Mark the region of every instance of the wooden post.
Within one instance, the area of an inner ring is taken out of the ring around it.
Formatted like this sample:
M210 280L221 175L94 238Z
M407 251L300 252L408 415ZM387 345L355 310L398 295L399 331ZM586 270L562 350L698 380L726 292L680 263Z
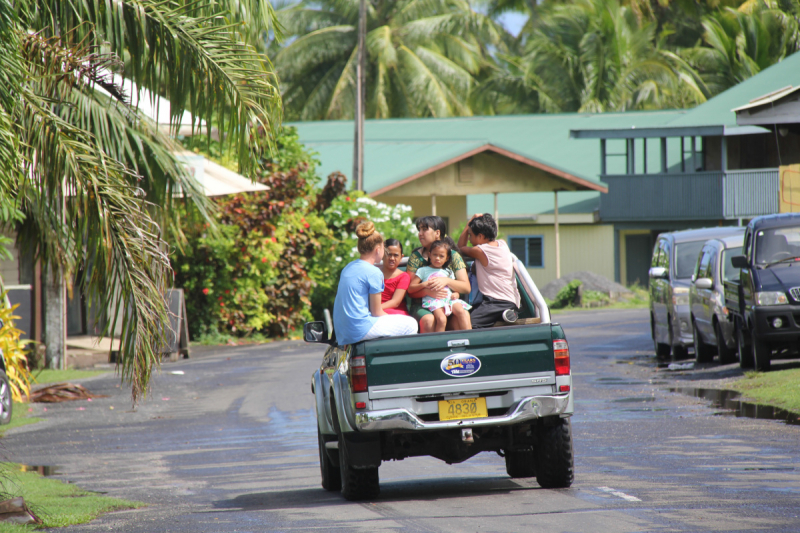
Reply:
M662 136L661 141L661 173L666 174L668 171L668 163L667 142L667 138Z
M431 197L431 215L433 216L437 216L437 215L436 194L432 194Z
M499 228L499 220L498 199L498 194L496 191L494 194L494 216L495 222L498 226Z
M363 180L364 162L363 146L364 142L365 82L365 69L366 61L365 46L366 24L366 0L360 0L359 5L359 9L356 74L356 95L355 118L355 128L353 174L357 190L364 190Z
M560 250L560 237L559 232L558 209L558 191L554 191L554 225L556 260L556 278L561 278Z

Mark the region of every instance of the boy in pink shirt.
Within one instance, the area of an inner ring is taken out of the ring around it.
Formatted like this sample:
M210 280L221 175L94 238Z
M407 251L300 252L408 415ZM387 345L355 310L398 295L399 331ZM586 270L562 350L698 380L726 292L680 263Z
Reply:
M512 256L505 241L497 240L497 224L489 213L474 215L459 238L458 245L460 254L474 258L475 270L479 290L483 296L483 300L472 308L470 315L473 329L491 327L497 322L502 320L512 324L517 318L517 310L520 305L520 297L517 287ZM467 246L468 238L471 246Z

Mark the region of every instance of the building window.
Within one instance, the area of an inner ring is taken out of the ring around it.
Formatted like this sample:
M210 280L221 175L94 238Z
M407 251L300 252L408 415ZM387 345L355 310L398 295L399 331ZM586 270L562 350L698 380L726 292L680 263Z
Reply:
M538 268L544 267L543 254L543 236L513 236L508 239L510 251L518 257L527 267Z

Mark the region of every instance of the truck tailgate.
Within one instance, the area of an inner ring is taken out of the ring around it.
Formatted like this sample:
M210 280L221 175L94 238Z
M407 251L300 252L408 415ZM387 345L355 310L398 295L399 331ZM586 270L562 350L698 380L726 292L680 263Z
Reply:
M376 392L402 384L404 389L415 384L442 385L449 383L462 388L469 383L514 381L519 378L530 384L529 375L539 373L554 379L554 369L552 334L550 324L531 325L397 337L370 341L356 346L355 356L362 355L366 357L367 372L370 397L385 396ZM447 366L456 366L446 373ZM508 382L507 386L520 386Z

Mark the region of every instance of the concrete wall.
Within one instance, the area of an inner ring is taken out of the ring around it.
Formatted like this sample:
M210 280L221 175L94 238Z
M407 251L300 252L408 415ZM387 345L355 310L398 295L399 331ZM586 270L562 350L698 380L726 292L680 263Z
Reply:
M612 225L596 224L588 224L560 225L561 276L577 271L590 271L604 276L610 280L614 280L614 230ZM533 224L531 225L500 225L501 238L507 238L513 236L542 236L544 240L544 268L528 268L532 279L540 288L556 278L555 263L555 238L553 225Z

